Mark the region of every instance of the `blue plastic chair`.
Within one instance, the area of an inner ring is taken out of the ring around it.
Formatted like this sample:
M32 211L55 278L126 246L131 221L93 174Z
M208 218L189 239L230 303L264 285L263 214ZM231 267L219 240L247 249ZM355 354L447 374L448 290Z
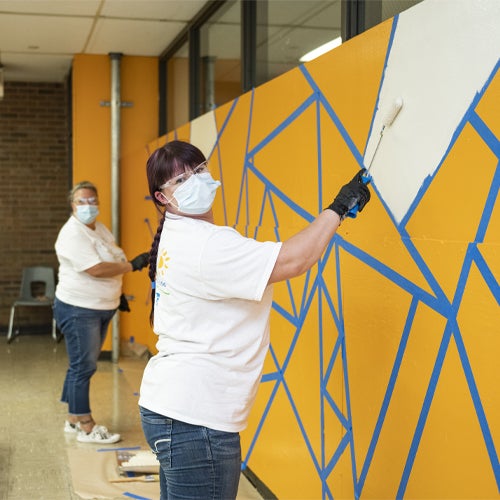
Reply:
M50 307L52 311L55 295L55 284L54 269L50 267L40 266L23 268L23 270L20 294L19 298L14 302L11 308L9 324L7 335L7 342L10 343L15 335L13 330L16 307L22 306L25 307ZM55 318L52 313L52 336L55 341L59 341L60 339L57 333ZM18 329L16 335L20 334Z

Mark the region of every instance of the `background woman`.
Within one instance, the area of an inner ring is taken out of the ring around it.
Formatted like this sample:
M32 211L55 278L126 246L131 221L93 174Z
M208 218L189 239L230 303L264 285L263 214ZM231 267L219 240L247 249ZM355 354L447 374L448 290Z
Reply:
M56 253L60 264L54 311L57 324L64 336L69 360L69 365L63 387L61 401L68 404L68 417L64 428L64 432L77 434L77 441L95 443L113 443L120 440L119 434L109 432L106 427L96 424L91 413L89 398L90 380L97 368L97 362L106 334L108 326L119 305L122 291L122 276L127 272L140 270L148 264L149 253L140 254L129 262L122 249L117 246L111 232L102 224L96 221L99 203L97 189L92 183L85 181L74 186L69 197L72 213L68 220L61 229L55 244Z
M199 149L186 142L173 141L152 153L146 165L150 195L163 214L152 246L149 275L154 284L152 318L154 330L158 337L158 354L150 360L144 372L139 403L145 436L161 465L160 482L162 499L230 499L236 497L241 468L240 431L245 428L250 410L255 398L269 344L269 318L272 301L272 284L304 273L318 261L348 211L358 204L360 212L371 197L359 174L343 188L333 202L306 228L285 242L260 242L242 236L232 228L215 225L211 208L219 182L211 178L205 157Z

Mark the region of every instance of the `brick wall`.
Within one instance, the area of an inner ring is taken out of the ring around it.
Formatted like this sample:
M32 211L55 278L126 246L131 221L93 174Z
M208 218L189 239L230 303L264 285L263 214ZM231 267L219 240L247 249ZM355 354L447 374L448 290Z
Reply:
M12 302L18 297L23 266L40 265L52 266L57 274L57 260L54 250L54 243L60 228L67 218L69 211L66 199L70 184L70 166L68 138L70 133L67 108L67 93L66 84L6 82L4 99L0 103L0 326L2 333L6 333ZM20 308L15 314L22 332L43 328L50 326L51 314L48 308Z

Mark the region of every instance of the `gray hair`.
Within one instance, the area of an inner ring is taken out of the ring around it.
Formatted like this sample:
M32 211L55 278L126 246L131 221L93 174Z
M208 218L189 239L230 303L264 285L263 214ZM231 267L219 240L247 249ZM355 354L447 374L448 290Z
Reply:
M70 204L75 200L73 200L75 192L81 189L89 189L95 192L96 197L98 197L98 193L97 189L95 185L89 181L83 181L78 183L71 189L71 190L68 197L68 200Z

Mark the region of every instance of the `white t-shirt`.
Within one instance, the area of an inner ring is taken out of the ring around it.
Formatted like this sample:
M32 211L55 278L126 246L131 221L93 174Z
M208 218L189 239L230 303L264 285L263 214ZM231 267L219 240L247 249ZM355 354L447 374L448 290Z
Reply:
M123 262L127 260L123 250L117 246L113 234L102 224L97 221L95 231L89 228L75 217L71 215L69 219L61 229L55 244L56 253L59 261L58 283L55 294L57 298L63 302L74 306L99 310L109 310L118 308L122 285L122 275L106 278L99 278L91 276L85 270L102 262Z
M246 427L248 416L257 391L269 342L269 316L272 303L272 286L266 286L280 250L281 243L256 241L242 236L232 228L218 226L192 218L168 216L165 221L158 249L154 331L159 337L157 344L158 354L149 361L143 376L139 404L152 411L180 421L229 432L238 432Z

